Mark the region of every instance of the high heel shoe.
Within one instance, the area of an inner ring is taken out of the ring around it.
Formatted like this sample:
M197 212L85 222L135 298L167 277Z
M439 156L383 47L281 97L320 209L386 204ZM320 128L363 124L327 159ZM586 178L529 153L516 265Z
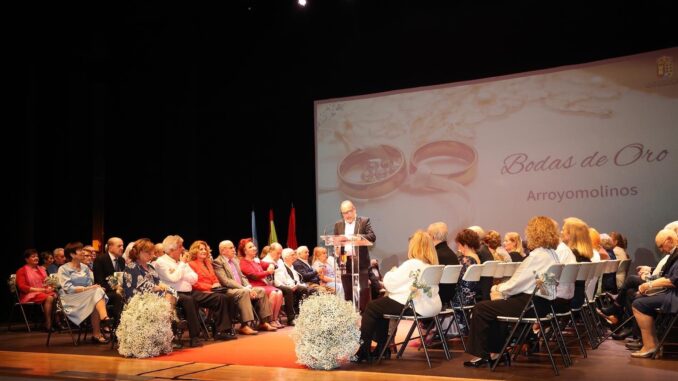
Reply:
M484 366L488 364L488 360L483 358L476 358L476 359L468 361L466 361L462 364L466 367L470 367L479 368L479 367Z
M651 358L657 350L657 348L655 348L645 351L639 351L633 352L631 353L631 357L638 358Z

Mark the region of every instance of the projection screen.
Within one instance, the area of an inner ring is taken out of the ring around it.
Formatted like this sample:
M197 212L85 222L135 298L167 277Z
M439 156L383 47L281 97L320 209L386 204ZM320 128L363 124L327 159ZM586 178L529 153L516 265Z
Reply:
M601 232L619 231L628 237L630 255L642 247L655 253L654 238L657 231L678 218L678 160L675 149L678 142L678 77L674 67L678 54L678 47L665 50L591 63L503 77L316 102L315 113L318 232L331 234L335 222L340 218L339 205L342 200L352 199L359 215L370 217L377 239L370 255L389 267L406 259L408 237L417 229L425 229L431 222L444 221L449 225L449 243L454 248L454 237L459 230L474 224L504 234L512 230L522 234L528 221L534 215L547 215L561 223L564 218L576 215Z

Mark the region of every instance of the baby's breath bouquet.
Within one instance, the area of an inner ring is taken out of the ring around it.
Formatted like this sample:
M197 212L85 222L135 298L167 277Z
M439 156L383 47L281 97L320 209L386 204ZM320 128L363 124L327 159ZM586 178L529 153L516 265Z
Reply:
M173 316L169 302L164 298L153 293L142 293L134 296L126 306L122 314L120 322L116 332L119 342L118 352L124 356L142 358L152 357L171 352L172 348L173 333L171 327L171 323Z
M123 295L122 278L122 273L119 277L115 274L107 276L106 280L111 288L111 289L116 291L119 295Z
M61 287L57 274L50 274L50 275L46 277L43 283L45 287L51 287L53 290L58 291Z
M555 274L546 272L539 274L535 271L533 271L538 289L538 294L543 297L551 299L555 297L556 293L556 287L558 283L556 279Z
M418 269L410 272L409 277L413 280L410 290L411 288L409 299L413 300L417 297L420 292L431 298L432 294L431 287L425 283L420 281L419 277L422 270Z
M301 305L299 315L295 321L296 325L291 335L294 341L297 358L297 363L304 365L312 369L319 369L328 370L338 368L340 364L349 361L350 357L354 355L360 344L360 334L359 325L360 315L355 310L353 304L340 298L333 294L325 293L309 296Z
M11 274L7 281L10 292L14 293L17 291L16 280L16 274Z

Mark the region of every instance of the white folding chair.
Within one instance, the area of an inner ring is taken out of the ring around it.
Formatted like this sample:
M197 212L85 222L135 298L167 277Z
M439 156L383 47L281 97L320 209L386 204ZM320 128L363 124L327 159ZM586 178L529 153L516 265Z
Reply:
M444 268L440 283L441 285L445 284L452 285L458 284L462 265L448 265ZM449 331L453 323L454 323L462 343L463 348L466 352L466 347L457 318L453 308L447 308L442 310L439 315L443 317L452 316L449 324L442 335L441 340L446 340ZM453 300L450 300L448 304L453 305ZM443 305L446 303L443 300Z
M412 325L398 352L396 358L401 358L410 340L416 339L412 337L415 327L418 331L419 335L418 337L424 350L429 368L431 367L431 363L425 338L426 334L419 323L421 318L433 318L438 333L443 331L440 324L439 312L432 316L421 315L416 310L415 302L409 298L399 315L384 314L384 319L395 320L394 327L397 327L401 320L409 320L413 321ZM444 265L431 265L423 270L420 275L420 282L432 287L438 286L444 271ZM383 355L394 339L395 333L395 329L391 329L389 333L386 343L379 354L378 361L379 363ZM446 359L450 360L450 355L446 340L442 340L443 349ZM412 315L406 314L411 309Z
M549 345L550 338L554 335L562 357L565 366L569 366L566 348L563 348L562 337L560 334L555 317L552 312L544 316L540 316L534 303L533 298L539 294L544 298L552 302L556 296L555 289L547 295L543 295L540 291L539 285L535 287L531 295L522 311L518 317L510 316L498 316L497 321L506 323L513 324L513 328L510 334L507 338L498 357L492 365L491 370L493 371L501 360L508 346L512 340L518 328L522 325L522 329L517 338L514 357L518 355L517 351L521 346L533 324L539 325L539 336L543 338L551 364L555 374L558 375L559 373ZM554 264L548 268L547 273L552 275L556 280L560 278L564 265L560 264ZM542 323L549 322L551 325L551 335L548 337L546 331ZM531 310L535 317L531 318L525 317L526 313Z

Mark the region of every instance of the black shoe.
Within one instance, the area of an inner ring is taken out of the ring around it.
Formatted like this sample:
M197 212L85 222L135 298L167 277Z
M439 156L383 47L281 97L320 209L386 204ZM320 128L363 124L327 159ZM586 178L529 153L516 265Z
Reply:
M197 337L195 338L191 338L189 343L189 347L193 348L196 347L202 347L203 345L202 341L198 338Z
M214 335L214 339L217 340L232 340L237 339L237 335L229 330L230 331L222 332L218 332Z
M624 339L632 334L632 329L627 327L620 329L617 333L614 333L610 336L615 340L624 340Z
M288 326L294 326L296 325L294 321L295 320L289 320L291 321L287 321L286 324Z
M639 350L642 348L643 344L639 339L638 341L626 343L625 345L627 349L634 350Z
M368 364L372 362L372 358L371 358L369 350L366 350L362 348L360 348L354 357L351 358L351 362L358 363L360 363L364 361L368 363Z
M377 348L369 354L374 359L378 359L380 354L381 350L380 348ZM392 349L388 348L384 351L383 358L386 359L390 359L391 357L391 350Z
M603 316L604 315L608 316L611 315L615 315L618 311L616 307L612 304L613 305L606 306L599 309Z
M466 367L471 367L476 368L487 365L489 360L481 358L476 358L478 359L467 361L466 361L462 364Z

